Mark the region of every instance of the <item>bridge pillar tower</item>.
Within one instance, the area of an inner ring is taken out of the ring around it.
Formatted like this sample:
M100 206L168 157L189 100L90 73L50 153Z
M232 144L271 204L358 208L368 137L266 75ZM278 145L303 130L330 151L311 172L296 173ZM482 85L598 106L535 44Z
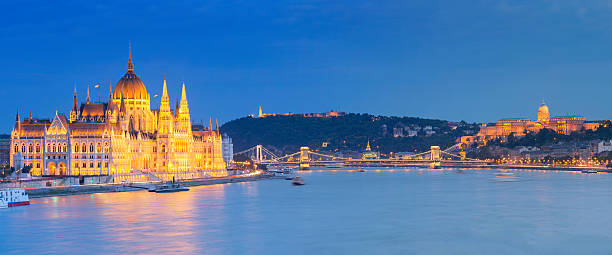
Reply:
M299 160L300 164L299 166L300 170L305 170L309 169L309 160L310 162L309 155L309 147L304 146L300 148L300 156Z
M465 161L466 159L466 152L464 151L460 151L459 154L461 158L462 161Z
M430 149L430 160L432 161L430 164L430 168L435 169L440 168L440 147L438 146L431 146Z
M433 161L440 161L440 147L438 146L431 146L430 149L430 160Z
M262 145L256 145L255 155L256 161L256 162L260 163L259 162L263 161Z

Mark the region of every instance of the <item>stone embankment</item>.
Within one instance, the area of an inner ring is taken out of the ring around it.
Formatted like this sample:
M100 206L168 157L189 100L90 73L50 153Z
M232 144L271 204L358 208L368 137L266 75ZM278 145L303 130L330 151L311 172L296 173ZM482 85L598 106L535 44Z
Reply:
M139 183L137 184L108 184L86 185L79 185L50 187L26 188L26 191L31 198L74 195L83 194L116 192L137 191L150 188L157 183ZM185 186L196 186L220 184L241 182L254 181L268 178L271 176L264 174L258 174L260 175L240 176L234 176L185 180L181 180L180 183Z

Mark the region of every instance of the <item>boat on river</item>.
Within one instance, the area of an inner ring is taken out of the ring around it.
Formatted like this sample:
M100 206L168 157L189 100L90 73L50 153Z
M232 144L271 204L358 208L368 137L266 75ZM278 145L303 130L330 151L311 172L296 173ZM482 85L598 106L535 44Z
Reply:
M595 169L584 169L580 172L585 173L597 173L599 172Z
M25 205L29 205L30 203L28 195L23 188L7 188L5 189L0 189L0 208L4 208Z
M179 183L172 182L169 182L161 184L155 186L155 187L149 189L149 192L164 193L168 193L185 191L189 191L189 189L184 187Z
M292 179L292 184L296 186L300 186L305 184L304 179L300 178L302 177L297 176Z
M291 168L275 168L267 170L275 175L275 176L280 177L285 177L289 176L293 174L293 172Z

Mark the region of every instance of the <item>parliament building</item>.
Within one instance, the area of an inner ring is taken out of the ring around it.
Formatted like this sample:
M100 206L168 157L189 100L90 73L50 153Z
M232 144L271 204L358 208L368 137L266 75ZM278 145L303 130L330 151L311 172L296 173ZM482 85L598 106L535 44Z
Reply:
M154 175L161 179L172 179L176 177L214 177L227 175L226 168L222 153L222 139L219 133L218 123L213 130L211 119L207 128L203 125L192 125L184 81L180 101L177 99L175 108L171 109L165 77L163 83L163 90L160 101L159 109L151 109L151 98L145 85L135 73L130 50L127 71L109 93L107 102L94 102L90 100L89 89L84 103L79 104L75 87L71 110L69 116L56 112L51 120L41 120L32 118L31 114L22 120L18 110L11 136L11 166L31 166L30 173L35 176L48 175L78 176L129 175Z

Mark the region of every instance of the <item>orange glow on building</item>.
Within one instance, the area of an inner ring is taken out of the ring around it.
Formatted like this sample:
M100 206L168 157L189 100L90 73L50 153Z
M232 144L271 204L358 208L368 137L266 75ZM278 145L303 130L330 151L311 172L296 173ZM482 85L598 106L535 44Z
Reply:
M187 172L202 171L207 176L227 176L226 167L222 155L222 139L219 133L218 124L214 130L211 121L207 127L201 126L192 127L187 99L185 83L183 82L181 97L174 110L171 109L165 78L159 109L151 109L151 98L144 84L135 73L130 52L126 73L120 79L113 91L109 91L108 102L93 103L90 99L88 88L86 102L79 105L75 87L72 108L68 117L60 113L56 113L52 120L39 120L31 117L21 120L18 112L11 136L11 165L14 166L14 161L23 159L24 166L32 166L31 175L96 175L155 174L166 179L176 176L194 176Z
M461 143L467 143L478 142L486 144L486 142L494 139L506 137L512 134L516 136L522 136L529 132L538 132L543 129L549 129L559 133L568 135L573 132L583 130L595 130L602 124L599 122L587 122L585 117L581 116L564 116L550 117L549 108L543 101L538 110L538 118L535 122L528 119L520 118L503 119L499 120L493 125L488 125L484 124L480 127L480 131L474 136L465 136L461 137Z

